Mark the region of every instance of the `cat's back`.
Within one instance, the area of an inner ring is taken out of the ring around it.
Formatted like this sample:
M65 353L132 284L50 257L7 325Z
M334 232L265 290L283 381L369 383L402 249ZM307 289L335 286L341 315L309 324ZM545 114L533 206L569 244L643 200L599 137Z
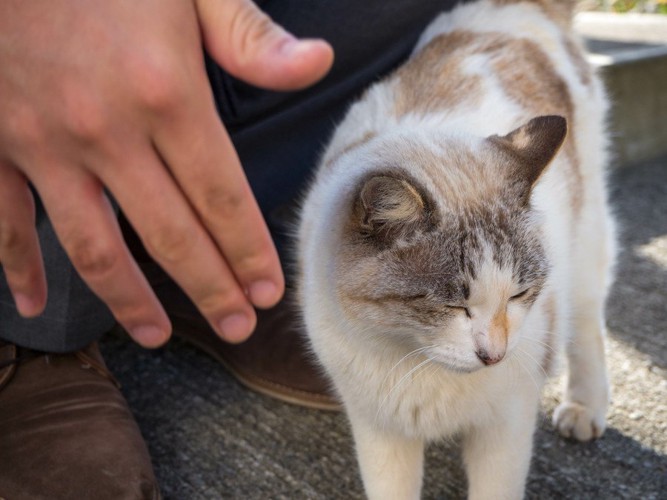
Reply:
M389 78L370 89L352 109L334 137L322 164L329 165L334 157L394 127L427 120L445 124L451 129L489 135L506 133L535 116L556 114L566 118L572 128L579 120L578 108L603 115L605 104L601 85L585 60L579 40L571 31L573 2L567 0L556 2L544 0L483 0L464 4L436 18L422 35L411 58Z

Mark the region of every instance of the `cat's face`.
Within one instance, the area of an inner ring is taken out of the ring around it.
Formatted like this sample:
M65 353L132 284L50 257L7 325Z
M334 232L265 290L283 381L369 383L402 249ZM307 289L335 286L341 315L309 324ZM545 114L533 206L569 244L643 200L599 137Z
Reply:
M541 240L539 219L530 206L529 195L537 176L534 167L523 181L512 174L498 180L498 190L488 189L488 182L478 197L447 204L438 201L451 186L438 190L438 183L448 180L434 179L429 188L401 170L391 169L371 173L360 183L344 234L345 243L337 264L337 293L350 320L360 325L359 331L376 338L381 349L383 342L401 343L409 350L420 349L424 355L455 371L470 372L500 362L508 356L519 340L522 322L546 282L549 266ZM467 161L517 161L513 156L498 152L495 145L490 144L491 156L487 154L475 160L466 154ZM450 165L451 170L460 169L460 173L475 171L468 165ZM550 155L540 170L550 161Z
M376 242L356 243L367 248L354 250L367 252L338 282L344 284L338 293L354 320L365 323L383 341L404 343L408 349L426 347L424 354L455 370L470 371L501 361L517 342L519 329L528 310L540 292L548 273L548 264L530 213L518 213L507 216L503 223L484 215L472 213L443 221L429 232L402 241L396 240L389 246L375 246Z

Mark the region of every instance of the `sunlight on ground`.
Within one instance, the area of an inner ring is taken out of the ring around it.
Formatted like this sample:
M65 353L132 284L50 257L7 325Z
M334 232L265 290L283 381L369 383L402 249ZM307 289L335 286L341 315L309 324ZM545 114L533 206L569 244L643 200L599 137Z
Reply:
M667 234L652 239L647 243L637 247L635 251L639 256L648 258L662 268L667 270Z
M660 368L651 361L650 357L617 338L611 331L607 342L607 359L612 391L612 400L607 419L608 427L613 429L660 454L667 455L667 370ZM563 378L555 377L546 387L542 403L542 409L550 418L556 406L562 399Z

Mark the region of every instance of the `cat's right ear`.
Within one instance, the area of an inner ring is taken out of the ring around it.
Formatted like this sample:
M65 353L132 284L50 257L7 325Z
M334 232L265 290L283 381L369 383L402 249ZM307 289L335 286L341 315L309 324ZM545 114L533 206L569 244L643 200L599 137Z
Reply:
M526 197L541 175L557 154L564 142L567 135L567 123L565 118L555 115L549 115L535 118L504 136L493 136L488 139L497 146L502 148L514 158L514 173L526 183L528 192L524 193Z
M414 185L407 180L387 175L376 175L364 180L355 202L353 216L356 228L361 235L367 237L373 237L384 242L406 237L424 227L428 221L430 212L426 199Z

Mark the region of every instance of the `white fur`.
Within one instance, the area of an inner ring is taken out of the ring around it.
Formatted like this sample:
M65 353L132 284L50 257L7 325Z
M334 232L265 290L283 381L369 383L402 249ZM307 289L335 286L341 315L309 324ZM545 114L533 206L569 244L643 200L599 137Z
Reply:
M378 340L383 332L381 325L369 325L363 330L345 314L333 287L335 266L342 230L337 214L344 213L351 191L365 173L381 164L386 144L399 137L411 136L428 148L440 147L429 139L434 130L439 134L483 136L509 133L525 113L507 98L493 75L486 74L484 96L477 111L459 109L398 119L389 112L394 82L388 80L371 88L363 101L354 105L335 134L323 158L322 167L303 207L299 247L303 273L300 291L307 329L314 351L332 379L350 418L367 495L373 499L407 499L420 497L424 442L462 434L471 499L520 499L528 471L540 391L546 377L539 363L545 357L548 325L542 311L544 298L555 295L558 331L552 333L560 346L569 345L569 376L565 399L555 415L555 424L563 434L585 440L602 433L609 394L604 366L603 307L614 255L612 222L607 213L603 169L606 162L603 117L607 108L601 86L595 78L592 86L582 85L561 43L560 30L534 6L514 5L499 8L485 1L462 6L437 18L422 36L416 51L437 35L460 27L469 31L500 31L539 42L552 59L559 74L567 82L574 101L576 138L584 176L584 204L578 218L564 200L567 187L563 154L558 157L536 185L531 201L543 215L544 239L552 268L545 288L522 321L520 332L510 339L511 356L495 365L463 373L452 370L444 363L425 362L424 352L412 353L401 344ZM477 363L472 336L458 338L452 353L459 365L469 367ZM466 71L488 74L483 55L466 64ZM377 137L350 151L343 152L370 131ZM500 275L494 283L479 284L480 288L492 288L507 281Z

